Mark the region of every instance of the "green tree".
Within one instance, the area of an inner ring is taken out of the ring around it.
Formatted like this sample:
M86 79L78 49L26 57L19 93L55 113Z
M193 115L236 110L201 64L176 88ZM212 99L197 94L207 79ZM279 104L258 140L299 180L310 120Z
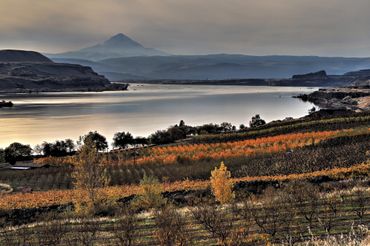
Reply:
M170 133L168 131L162 130L158 130L149 137L151 143L156 144L167 144L172 142L173 140Z
M71 153L75 151L76 146L73 140L69 139L66 139L65 142L65 146L67 150L68 153Z
M58 140L53 143L44 142L40 147L42 151L41 152L46 156L65 156L75 151L75 145L73 141L74 140L68 139L64 140Z
M186 138L186 129L183 127L173 126L175 127L171 127L167 130L170 135L171 139L171 142L173 142L177 140L184 139Z
M0 149L0 163L6 162L5 161L5 153L4 149Z
M44 142L43 142L41 146L43 155L46 156L51 156L52 150L52 143Z
M222 122L224 123L221 123L220 128L221 126L221 132L229 132L233 131L234 127L231 123L226 122Z
M136 137L133 141L134 145L137 146L143 146L148 145L149 141L147 138L143 137Z
M96 131L94 132L90 132L87 134L81 137L80 138L80 143L82 142L85 144L89 143L93 143L93 144L98 151L102 151L108 148L108 144L106 138L102 135Z
M13 165L17 162L16 161L24 160L30 157L32 150L32 148L28 145L24 145L20 143L15 142L10 145L5 149L4 154L5 161Z
M250 122L250 127L252 128L264 125L266 124L265 120L262 119L259 114L255 114L257 115L253 116Z
M42 155L43 153L43 149L42 145L36 144L38 145L35 145L33 149L33 153L37 155Z
M128 131L127 133L123 132L119 132L115 134L113 140L113 146L116 147L124 149L129 145L132 145L134 142L133 136Z

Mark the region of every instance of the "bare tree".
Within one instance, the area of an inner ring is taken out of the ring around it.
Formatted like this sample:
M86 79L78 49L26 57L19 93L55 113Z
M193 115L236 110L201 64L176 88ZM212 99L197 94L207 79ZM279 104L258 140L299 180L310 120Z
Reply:
M45 222L47 223L42 223L35 228L35 235L38 245L53 246L60 245L62 241L63 238L67 232L67 225L65 221L59 220L54 220L56 221Z
M74 164L74 170L73 175L74 181L74 185L77 190L80 197L74 201L75 203L75 208L78 213L85 214L93 214L97 212L104 204L104 200L102 195L99 189L107 185L109 181L105 165L103 163L101 157L98 152L93 142L87 141L81 148L79 152L78 159Z
M155 215L155 221L157 228L156 232L156 236L161 246L169 246L176 245L180 246L191 245L191 240L190 236L187 232L186 220L183 215L170 205L168 205L158 210L156 210Z
M248 232L243 225L237 225L236 220L237 219L236 215L224 207L218 207L214 205L207 205L201 204L192 209L192 214L196 221L203 225L206 230L210 232L213 237L217 238L219 245L226 246L234 246L243 245L243 243L248 234Z
M1 232L0 233L0 245L25 246L30 246L31 244L33 233L32 229L24 227L20 227L13 230L5 230Z
M253 208L252 215L254 221L263 232L270 235L271 237L275 237L278 232L286 237L291 237L291 229L293 221L295 217L296 212L289 202L287 204L287 194L284 192L275 190L274 188L267 188L263 196L260 198L259 203L254 204Z
M363 219L366 213L367 209L368 200L366 198L366 194L365 190L357 187L354 192L351 202L352 202L352 206L354 209L357 216L359 220L360 225L361 224L363 223Z
M326 232L330 235L331 231L338 216L338 207L340 203L340 201L338 197L334 195L323 198L322 199L322 204L318 218L320 224Z
M10 232L4 229L0 230L0 245L12 245L12 239L14 235L12 237L11 232Z
M116 239L118 240L117 245L122 246L131 246L136 244L139 243L137 239L138 239L138 224L139 220L133 210L129 207L125 207L120 210L119 215L117 219L118 220L114 222L113 227L113 235L114 233Z
M74 229L75 230L74 237L74 241L76 241L78 246L79 245L88 246L93 246L94 242L97 238L97 233L99 232L100 226L99 222L94 220L82 219L81 222L76 225ZM72 245L76 245L74 244L69 244Z
M291 202L296 209L297 215L302 216L308 223L310 228L312 228L313 223L317 218L319 207L320 195L318 187L307 182L300 181L294 182L287 186L285 190L288 195L287 199L288 198L287 202Z

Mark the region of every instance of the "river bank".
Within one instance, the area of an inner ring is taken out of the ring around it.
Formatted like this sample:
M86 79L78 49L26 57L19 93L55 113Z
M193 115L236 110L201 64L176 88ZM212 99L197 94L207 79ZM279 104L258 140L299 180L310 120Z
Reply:
M370 88L364 87L343 87L341 88L334 88L320 89L309 94L302 94L296 97L306 101L313 103L321 108L328 109L336 109L340 110L342 109L351 110L359 112L364 111L370 111Z

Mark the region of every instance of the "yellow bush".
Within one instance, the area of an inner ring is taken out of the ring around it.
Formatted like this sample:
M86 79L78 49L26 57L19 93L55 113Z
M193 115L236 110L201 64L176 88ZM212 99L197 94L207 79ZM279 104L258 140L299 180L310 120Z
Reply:
M136 198L133 203L133 206L136 207L147 209L160 207L165 204L165 200L162 195L163 189L163 184L160 183L156 177L144 175L143 179L140 182L140 195L136 197Z
M218 201L222 204L225 204L231 202L234 196L233 192L232 191L233 184L231 179L231 175L230 171L228 171L226 166L225 166L224 162L221 162L221 164L219 168L216 167L211 173L211 179L210 177L212 191L217 201Z

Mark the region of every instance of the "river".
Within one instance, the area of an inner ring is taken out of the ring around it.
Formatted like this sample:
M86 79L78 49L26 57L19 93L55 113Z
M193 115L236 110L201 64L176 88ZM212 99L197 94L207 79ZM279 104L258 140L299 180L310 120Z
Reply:
M267 121L282 119L286 117L303 117L313 105L293 98L293 95L311 92L317 88L290 87L226 86L192 85L155 85L135 84L130 86L128 91L110 92L76 92L0 95L0 100L10 100L16 105L12 108L0 108L0 147L5 147L15 141L33 146L42 142L69 138L77 140L79 136L91 131L97 131L106 136L110 142L115 132L122 131L129 131L135 136L147 136L157 130L176 124L181 120L190 125L198 125L208 123L221 123L226 121L238 126L242 124L248 125L249 120L253 115L258 114Z

